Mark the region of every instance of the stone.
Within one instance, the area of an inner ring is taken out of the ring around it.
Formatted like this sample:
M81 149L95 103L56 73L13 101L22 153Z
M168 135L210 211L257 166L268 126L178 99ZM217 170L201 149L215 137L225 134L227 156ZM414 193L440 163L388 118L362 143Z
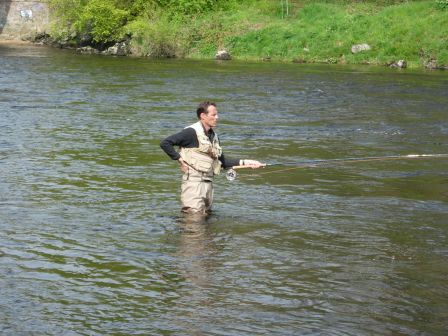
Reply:
M215 58L218 60L231 60L231 56L229 52L226 50L220 50L216 53Z
M90 46L86 46L86 47L77 48L76 51L82 54L99 54L100 52L100 51Z
M390 64L389 63L389 67L394 68L406 68L407 66L407 62L404 60L397 60L399 61L395 61Z
M306 60L302 58L296 58L292 59L292 62L295 63L302 64L306 63Z
M42 33L40 33L34 36L34 40L31 42L37 43L35 44L40 44L44 45L45 44L49 44L51 41L52 40L50 35L44 32Z
M433 70L448 70L448 65L440 64L434 59L430 59L426 61L424 61L424 66L426 69Z
M424 64L425 68L432 70L438 69L438 67L437 60L433 59L428 59L430 60L424 61Z
M126 41L122 41L124 42L119 42L102 52L102 54L106 55L119 56L126 56L130 54L130 50L129 43Z
M351 48L351 52L354 54L364 51L367 51L371 49L371 47L367 44L363 43L365 44L361 44L353 45Z
M93 39L91 35L87 33L80 35L78 43L80 47L88 46L92 44L93 44ZM75 36L71 36L72 39L76 39L77 37L75 33Z

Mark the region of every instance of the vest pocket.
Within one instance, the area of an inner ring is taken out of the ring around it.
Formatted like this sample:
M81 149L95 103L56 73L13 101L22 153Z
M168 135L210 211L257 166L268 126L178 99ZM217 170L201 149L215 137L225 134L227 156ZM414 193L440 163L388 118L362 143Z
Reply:
M206 155L195 152L192 151L190 154L190 158L191 166L198 171L205 173L212 173L213 169L213 164L214 160L210 157Z
M212 171L213 169L213 161L210 157L210 160L206 159L198 158L199 159L194 159L195 163L193 165L197 170L201 172L208 173Z

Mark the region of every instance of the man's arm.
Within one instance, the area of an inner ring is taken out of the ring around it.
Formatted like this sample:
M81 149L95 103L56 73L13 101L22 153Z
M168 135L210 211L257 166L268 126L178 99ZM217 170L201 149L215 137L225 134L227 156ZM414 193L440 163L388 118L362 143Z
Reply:
M174 146L178 146L188 148L198 147L199 145L195 130L189 127L184 129L180 132L170 136L161 141L160 146L163 150L171 159L175 160L179 160L180 156Z
M256 160L246 159L233 159L225 157L223 153L220 158L219 158L222 163L223 168L226 169L231 168L235 166L247 166L251 168L258 168L266 166L267 165Z
M239 165L241 160L239 159L234 159L226 157L223 153L219 158L219 159L221 162L224 169L232 168L233 166L237 166Z

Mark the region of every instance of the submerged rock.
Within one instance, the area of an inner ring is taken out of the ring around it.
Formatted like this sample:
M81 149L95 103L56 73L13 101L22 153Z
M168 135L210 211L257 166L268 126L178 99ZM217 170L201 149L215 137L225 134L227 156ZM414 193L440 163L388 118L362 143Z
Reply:
M367 51L371 49L371 47L367 44L363 43L365 44L360 44L354 45L351 47L351 51L353 54L358 53L363 51Z

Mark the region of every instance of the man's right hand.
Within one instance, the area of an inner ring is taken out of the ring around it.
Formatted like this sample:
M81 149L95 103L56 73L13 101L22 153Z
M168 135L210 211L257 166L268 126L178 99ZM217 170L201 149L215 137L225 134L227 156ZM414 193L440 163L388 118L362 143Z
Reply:
M180 168L183 173L187 173L189 168L187 164L186 164L182 158L179 158L178 161L180 165Z

